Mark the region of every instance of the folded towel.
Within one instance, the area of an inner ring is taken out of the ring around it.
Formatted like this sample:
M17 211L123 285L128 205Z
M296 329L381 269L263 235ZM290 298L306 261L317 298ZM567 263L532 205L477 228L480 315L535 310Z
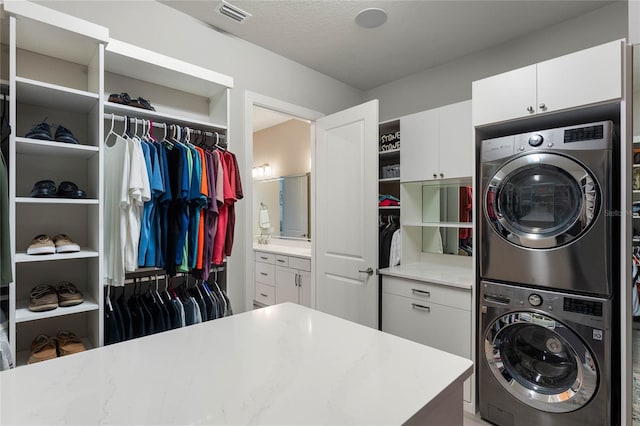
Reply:
M260 228L266 229L270 228L270 223L268 211L267 209L261 209L259 213L259 224Z

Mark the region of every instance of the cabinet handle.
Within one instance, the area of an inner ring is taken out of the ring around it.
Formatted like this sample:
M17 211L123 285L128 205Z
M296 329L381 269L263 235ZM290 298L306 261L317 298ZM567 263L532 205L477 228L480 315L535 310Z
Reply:
M260 274L264 276L268 276L268 273L260 272Z
M267 296L268 298L268 295L263 293L260 293L260 295L266 298Z
M430 312L430 307L418 304L412 303L412 308L414 309L421 310L426 312Z
M529 106L528 105L527 110L529 113L533 113L534 111L534 110L533 106Z
M441 173L439 174L440 178L443 178L444 177L443 173Z
M437 174L434 173L433 176L434 179L437 178Z
M277 259L278 262L284 263L285 261L281 259Z
M412 289L412 293L427 296L425 297L430 297L430 292L417 289Z
M295 276L295 285L298 286L299 286L299 276L297 273Z
M546 106L544 103L540 103L539 106L540 109L542 110L546 110L547 107Z
M264 260L267 260L269 258L267 257L261 256L260 258Z

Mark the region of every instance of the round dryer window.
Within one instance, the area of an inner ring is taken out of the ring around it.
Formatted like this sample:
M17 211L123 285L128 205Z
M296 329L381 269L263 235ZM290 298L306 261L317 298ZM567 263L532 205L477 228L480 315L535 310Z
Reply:
M484 340L486 361L498 382L511 394L524 403L539 410L557 413L574 411L588 403L596 392L598 381L598 374L593 354L580 338L563 324L545 315L529 312L512 312L497 319L487 330Z
M562 155L547 153L532 153L517 158L507 163L497 171L490 181L485 193L484 214L494 229L502 238L516 245L537 249L554 248L574 241L586 232L596 216L600 206L600 193L597 183L586 169L576 161Z

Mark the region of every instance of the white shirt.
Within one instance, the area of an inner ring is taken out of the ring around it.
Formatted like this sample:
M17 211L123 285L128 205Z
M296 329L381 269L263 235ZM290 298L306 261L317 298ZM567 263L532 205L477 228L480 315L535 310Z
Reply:
M393 234L391 243L389 261L389 266L395 266L400 264L402 254L401 241L401 233L399 228Z
M146 164L140 141L136 138L127 138L130 160L130 172L128 184L128 192L129 204L127 214L126 243L125 246L125 271L135 271L138 267L138 251L142 217L145 202L151 200L151 195L150 186Z
M114 145L108 146L105 142L104 159L104 187L105 191L104 200L104 256L105 284L123 287L125 278L124 261L126 234L127 213L129 205L128 186L130 167L129 153L127 140L117 135Z

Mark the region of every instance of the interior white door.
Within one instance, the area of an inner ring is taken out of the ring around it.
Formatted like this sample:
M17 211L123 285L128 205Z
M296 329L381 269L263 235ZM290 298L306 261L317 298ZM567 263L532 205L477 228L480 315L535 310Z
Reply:
M315 280L316 284L316 309L374 328L378 328L378 280L377 276L378 246L377 221L378 145L378 101L374 100L320 119L316 123L315 189L316 197L316 233L314 237L316 248Z

